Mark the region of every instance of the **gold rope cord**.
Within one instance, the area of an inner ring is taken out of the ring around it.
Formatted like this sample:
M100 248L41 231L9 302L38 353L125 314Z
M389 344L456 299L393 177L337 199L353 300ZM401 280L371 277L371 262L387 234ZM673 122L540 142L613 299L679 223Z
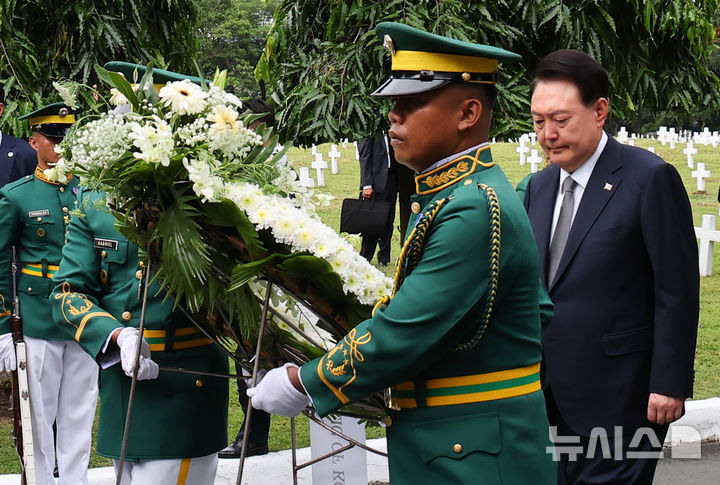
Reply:
M483 184L478 185L485 192L488 202L488 210L490 217L489 250L489 292L482 315L481 324L468 342L457 345L456 350L468 350L476 346L484 334L491 316L497 291L501 241L501 214L499 201L496 193L493 188ZM414 269L420 260L428 230L440 209L448 202L450 198L443 198L430 204L407 239L401 251L395 275L393 293L389 296L384 297L374 306L373 315L380 306L387 306L397 292L403 281Z

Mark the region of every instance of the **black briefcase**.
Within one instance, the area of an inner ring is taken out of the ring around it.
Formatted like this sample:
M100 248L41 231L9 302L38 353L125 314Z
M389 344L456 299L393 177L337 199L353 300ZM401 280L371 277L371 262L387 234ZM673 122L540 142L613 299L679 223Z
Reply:
M366 237L374 237L382 235L386 230L388 226L391 214L391 203L372 199L348 199L343 200L341 212L340 232L344 232L352 234L360 234Z

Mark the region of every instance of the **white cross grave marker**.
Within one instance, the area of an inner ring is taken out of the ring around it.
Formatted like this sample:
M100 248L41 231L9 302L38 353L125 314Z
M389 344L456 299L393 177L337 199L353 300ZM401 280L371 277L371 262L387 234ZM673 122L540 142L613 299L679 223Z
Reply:
M666 126L660 126L657 132L657 138L661 143L662 146L665 146L668 134Z
M355 156L356 160L359 160L359 153L357 145L357 141L355 141L353 142L355 149Z
M711 133L710 132L708 127L704 127L703 131L700 135L701 143L702 143L706 146L710 144Z
M316 170L317 186L325 186L324 174L323 169L328 168L328 164L323 160L322 153L317 152L315 156L315 162L311 162L311 167Z
M530 163L530 173L536 173L538 170L538 166L542 161L542 157L540 157L537 149L532 149L530 155L527 159L527 162Z
M697 170L691 171L691 176L697 179L697 191L700 192L705 193L705 179L711 176L711 172L705 169L705 165L704 162L698 162L697 166Z
M531 150L526 146L528 139L527 135L522 135L519 139L519 147L515 149L519 155L519 159L520 165L524 165L526 161L526 154Z
M315 156L317 152L317 148L315 144L312 144L311 147L311 153L314 157Z
M687 157L687 162L688 168L694 168L693 156L698 152L697 149L693 147L693 142L692 140L688 140L686 148L683 151L683 155L684 153Z
M655 150L656 149L652 146L651 146L646 149L652 153L656 153Z
M533 132L532 132L528 134L529 138L530 138L531 146L535 146L537 137L537 134Z
M309 174L309 167L299 167L299 183L307 187L312 187L316 184L314 180Z
M618 142L623 144L627 143L628 139L628 133L625 127L623 127L625 126L621 127L616 138Z
M338 149L338 144L332 144L331 149L328 155L331 161L331 174L338 174L338 161L341 155Z
M720 231L716 230L716 216L705 213L702 217L702 223L701 227L695 227L696 238L700 239L699 250L699 271L701 276L710 276L712 273L714 242L720 242Z
M628 145L631 146L635 146L635 140L632 138L628 141Z

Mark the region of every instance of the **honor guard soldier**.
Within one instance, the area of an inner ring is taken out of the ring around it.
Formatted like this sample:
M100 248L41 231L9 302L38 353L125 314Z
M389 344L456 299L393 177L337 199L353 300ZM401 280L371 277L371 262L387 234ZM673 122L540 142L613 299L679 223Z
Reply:
M75 119L77 111L61 103L55 103L20 117L29 121L32 134L29 141L37 156L37 166L34 173L4 186L0 191L0 277L0 298L3 306L0 310L0 331L3 340L8 339L10 310L13 298L9 287L12 247L16 248L20 269L17 281L17 290L27 351L36 484L55 484L53 473L56 455L61 484L86 484L91 442L91 433L97 400L97 370L92 364L92 359L54 323L48 297L53 286L51 279L57 270L66 238L70 214L76 198L78 179L70 174L59 179L50 170L59 160L54 146L63 139ZM56 444L53 431L53 422L57 425Z
M557 468L546 450L550 444L548 422L540 384L541 326L549 321L553 309L540 283L538 257L529 222L519 198L492 156L487 142L496 90L493 84L499 62L517 62L520 56L502 49L455 40L394 23L380 23L375 30L392 54L392 75L373 95L393 98L395 104L389 114L391 143L398 161L416 171L409 232L398 267L394 296L380 303L371 318L359 324L327 354L298 368L291 365L269 371L256 387L248 390L253 405L277 414L295 415L310 401L322 417L372 393L390 387L392 399L387 431L390 478L392 485L426 483L555 484Z
M104 209L106 195L82 189L78 196L78 215L72 217L62 261L54 279L56 286L51 297L56 323L91 356L91 367L100 366L100 393L102 402L97 440L97 454L112 458L118 472L129 395L138 342L141 348L132 414L121 481L122 485L209 484L214 483L217 467L217 452L227 444L228 381L223 378L160 371L158 366L177 367L212 373L228 373L227 357L187 319L156 282L149 287L143 339L138 337L146 266L138 257L138 247L115 230L115 218ZM131 81L144 75L145 67L127 63L107 63L105 69L121 72ZM189 78L169 71L153 70L154 83L159 84Z

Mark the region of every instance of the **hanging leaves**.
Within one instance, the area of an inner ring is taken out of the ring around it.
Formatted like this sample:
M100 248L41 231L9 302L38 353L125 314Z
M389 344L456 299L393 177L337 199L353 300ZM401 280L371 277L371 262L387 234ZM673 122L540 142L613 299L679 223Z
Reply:
M635 121L644 116L682 123L695 116L697 110L717 110L720 104L716 97L707 95L720 90L720 82L709 66L709 58L714 49L714 25L720 1L690 2L683 0L654 1L634 0L621 1L597 0L527 2L519 0L482 1L436 0L369 2L358 0L284 0L276 12L264 54L256 68L255 75L267 82L270 95L277 106L281 137L298 145L373 135L386 124L387 102L368 96L388 74L389 60L372 30L379 21L396 21L458 39L499 46L522 54L522 64L502 66L499 87L501 91L491 136L515 136L530 129L528 89L536 63L546 54L558 49L577 48L590 53L609 70L612 86L612 114L615 120Z

